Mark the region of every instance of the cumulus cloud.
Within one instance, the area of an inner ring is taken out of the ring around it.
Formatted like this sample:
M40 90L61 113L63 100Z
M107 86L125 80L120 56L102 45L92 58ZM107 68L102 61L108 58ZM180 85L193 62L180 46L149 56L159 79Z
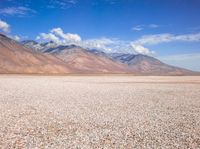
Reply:
M6 33L8 33L10 30L10 26L7 22L3 21L0 19L0 30L1 30Z
M141 54L148 55L152 55L156 52L149 50L149 49L142 46L143 45L139 45L132 43L131 42L131 46L136 53Z
M111 52L112 50L111 45L116 43L117 42L113 39L105 38L106 37L102 38L96 39L91 39L83 41L81 44L83 47L87 48L94 49L94 48L102 50L106 52Z
M22 6L18 6L20 7L9 7L0 9L0 14L6 15L10 15L15 16L13 15L20 16L24 16L28 14L29 13L36 13L36 11L30 8Z
M80 36L77 34L68 33L64 33L64 31L60 28L52 28L49 33L40 33L40 35L36 37L36 40L48 41L52 41L58 45L64 45L75 44L82 47L89 49L97 49L102 50L106 52L111 52L113 51L113 47L118 45L118 50L120 46L118 39L103 38L93 39L82 40Z
M21 37L17 35L7 35L8 37L16 41L20 41L21 39Z
M66 43L71 42L80 42L81 41L81 37L77 34L73 34L69 33L65 34L61 28L55 28L50 31L56 35L61 36L59 37L63 38Z
M41 33L40 36L36 37L39 39L42 39L55 42L57 44L61 44L62 43L59 38L54 35L55 34L49 33Z
M113 43L114 43L114 41L108 38L102 38L98 39L93 39L85 40L84 43L89 46L92 47L97 47L101 48L103 46L109 45Z
M20 41L28 39L28 36L15 35L11 34L7 34L6 36L16 41Z
M194 34L172 35L174 34L159 34L144 36L136 40L132 41L127 41L121 40L114 38L101 38L82 40L81 38L78 34L66 33L60 28L52 28L49 33L42 33L35 39L39 40L43 40L52 41L59 45L64 45L75 44L82 47L89 49L97 49L101 50L105 52L130 53L141 54L153 56L156 55L154 51L148 48L148 45L152 45L169 42L176 41L180 41L195 42L200 41L200 33Z
M20 41L21 38L17 35L15 35L14 37L13 35L13 39L17 41Z
M78 34L66 33L60 28L52 28L49 33L42 33L38 36L36 38L37 40L48 41L52 41L58 45L64 45L75 44L82 47L89 49L96 49L101 50L105 52L119 52L117 53L124 52L122 53L126 52L138 54L142 54L151 55L153 54L153 52L139 44L134 44L133 42L120 40L115 38L108 38L104 37L100 38L83 40L81 38Z

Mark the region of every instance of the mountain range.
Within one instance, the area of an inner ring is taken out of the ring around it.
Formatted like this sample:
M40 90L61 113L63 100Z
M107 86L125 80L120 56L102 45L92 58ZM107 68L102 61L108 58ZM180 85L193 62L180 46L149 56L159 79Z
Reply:
M29 40L18 42L0 33L0 73L31 74L96 74L103 74L107 73L124 74L147 75L198 75L198 72L194 72L189 70L168 65L164 63L153 57L145 55L140 54L120 53L106 53L100 50L94 49L86 49L82 47L75 45L58 45L53 42L39 43L33 40Z

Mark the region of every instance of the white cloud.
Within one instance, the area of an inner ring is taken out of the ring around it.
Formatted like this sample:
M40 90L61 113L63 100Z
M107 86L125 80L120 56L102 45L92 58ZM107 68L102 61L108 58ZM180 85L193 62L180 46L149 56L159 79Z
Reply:
M151 24L147 25L137 25L132 28L133 31L141 31L145 29L154 29L160 27L159 25L155 24Z
M200 33L192 34L175 35L167 33L163 34L161 34L149 35L143 36L140 38L132 42L132 45L133 49L139 53L148 55L150 55L155 53L149 49L143 46L150 45L156 45L156 44L172 42L176 41L193 42L199 42L200 40Z
M0 30L1 30L6 33L8 33L10 30L10 26L7 22L3 21L0 19Z
M66 2L73 4L77 4L78 1L76 0L69 0Z
M42 38L39 36L38 36L34 39L39 40Z
M81 41L81 37L77 34L73 34L69 33L65 34L61 28L55 28L50 31L56 35L61 36L59 37L63 38L66 43L71 42L80 42Z
M80 36L77 34L68 33L64 33L62 29L60 28L54 28L49 32L51 33L41 33L38 37L37 35L36 40L42 40L53 41L57 44L64 45L73 44L77 44L75 45L81 46L85 48L92 49L100 49L107 52L111 52L112 50L111 46L117 43L117 41L116 39L102 38L94 39L82 40Z
M36 13L36 11L32 9L27 7L20 6L18 7L9 7L0 9L0 14L7 15L11 15L24 16L29 13Z
M81 43L81 47L82 46L86 48L93 49L96 49L94 48L102 50L106 52L111 52L112 50L111 45L116 43L117 42L113 39L105 38L101 38L97 39L92 39L86 40Z
M21 37L17 35L7 35L8 37L16 41L20 41L23 37L24 36Z
M145 45L152 45L157 44L170 42L177 41L195 42L196 42L200 41L200 33L192 34L175 35L166 33L167 34L160 34L150 35L144 36L141 38L133 42L136 44Z
M13 35L13 39L17 41L20 41L21 38L17 35L15 35L14 37Z
M60 28L52 28L49 33L41 33L38 37L37 35L36 40L42 40L53 41L58 45L66 45L75 44L84 48L91 49L96 49L101 50L105 52L109 52L128 53L142 54L149 55L153 55L153 51L150 50L138 44L134 44L133 42L120 40L115 38L107 38L103 37L103 38L92 39L82 40L80 36L78 34L64 33L62 29Z
M62 29L60 28L54 28L48 33L42 33L38 36L35 38L38 40L43 40L54 41L56 44L63 45L75 44L82 47L90 49L97 49L101 50L105 52L131 53L148 55L152 56L155 55L155 52L151 50L146 47L148 45L158 44L167 42L178 41L186 41L191 42L200 41L200 33L196 34L185 34L181 35L165 34L160 34L144 36L136 40L132 41L125 41L114 38L102 38L92 39L82 40L80 36L78 34L64 33Z
M80 36L77 34L68 33L64 33L62 29L60 28L52 28L49 33L41 33L40 35L36 37L36 40L47 41L53 41L58 45L66 45L75 44L82 47L89 49L98 49L107 52L113 52L114 49L116 49L120 51L122 49L124 50L124 48L122 48L123 41L120 41L116 39L105 38L92 39L82 40Z
M139 40L134 41L135 44L142 44L140 45L149 44L156 44L164 42L168 42L170 41L172 37L171 34L158 34L156 35L152 35L142 36L142 38L137 39Z
M73 4L74 5L78 3L78 1L76 0L52 0L51 3L57 4L63 6L67 5L68 4Z
M61 43L60 39L53 34L51 33L41 33L39 37L42 39L55 42L57 44L61 44Z
M57 8L66 9L71 7L77 4L78 2L78 0L49 0L49 2L47 6L47 8Z
M132 43L131 46L135 52L135 53L147 55L152 55L156 52L153 51L148 50L150 49L144 47L141 45L139 45Z
M200 33L196 33L198 34L188 34L184 35L174 36L174 40L181 41L194 42L199 42L200 40Z
M138 25L134 27L131 29L134 31L140 31L144 29L142 25Z

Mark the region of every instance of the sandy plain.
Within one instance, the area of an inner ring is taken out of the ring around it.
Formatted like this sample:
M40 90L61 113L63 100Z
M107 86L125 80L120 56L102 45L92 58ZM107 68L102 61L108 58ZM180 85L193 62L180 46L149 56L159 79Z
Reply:
M100 148L128 148L178 148L182 149L189 148L200 148L200 77L158 77L154 76L150 77L144 76L34 76L0 75L0 148L4 149L13 148L50 148L54 149L59 148L83 148L87 149Z

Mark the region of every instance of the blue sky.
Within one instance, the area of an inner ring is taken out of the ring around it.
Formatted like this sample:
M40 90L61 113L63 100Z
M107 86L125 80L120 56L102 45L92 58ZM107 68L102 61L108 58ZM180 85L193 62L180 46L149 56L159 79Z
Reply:
M102 49L109 52L125 52L138 53L152 55L162 60L167 63L200 71L200 14L200 0L168 0L164 1L158 0L0 0L0 31L5 33L19 40L36 39L39 41L55 40L56 42L68 44L73 43L79 44L86 47Z

